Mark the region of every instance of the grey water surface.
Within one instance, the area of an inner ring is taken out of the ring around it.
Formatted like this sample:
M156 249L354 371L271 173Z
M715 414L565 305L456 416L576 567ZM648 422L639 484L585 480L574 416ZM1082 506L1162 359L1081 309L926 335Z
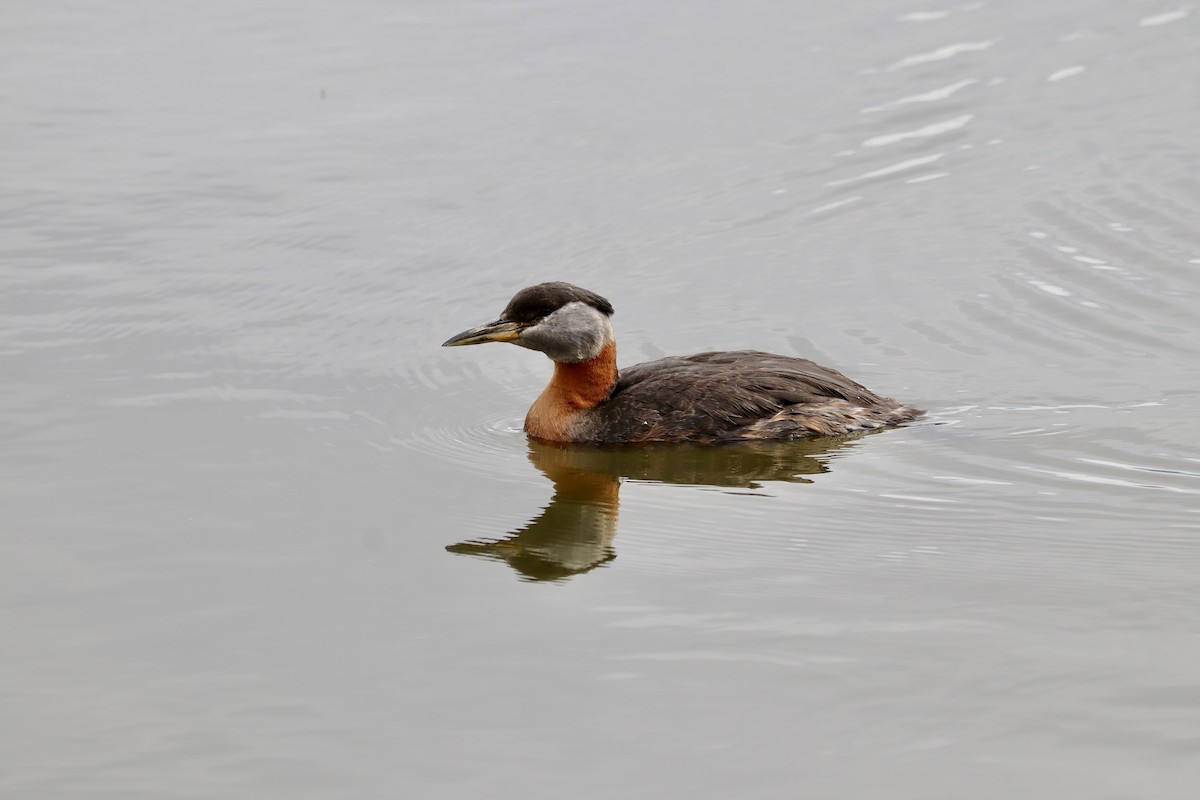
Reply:
M49 1L6 5L0 30L0 793L3 798L1002 798L1191 800L1200 786L1200 8L1175 0L1006 2L613 0L98 3ZM551 371L541 355L505 345L440 350L448 335L493 318L517 288L549 279L574 281L613 300L621 364L707 349L755 348L813 358L929 413L919 424L863 437L785 445L595 451L528 444L520 421Z

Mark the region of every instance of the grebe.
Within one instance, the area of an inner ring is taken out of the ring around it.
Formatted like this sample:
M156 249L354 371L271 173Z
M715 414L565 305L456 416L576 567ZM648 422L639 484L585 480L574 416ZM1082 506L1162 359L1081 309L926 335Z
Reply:
M671 442L712 443L751 440L792 440L852 433L911 421L923 412L870 391L836 371L804 359L752 351L708 352L647 362L617 371L611 302L597 294L565 282L548 282L522 289L510 301L497 320L463 332L444 342L443 347L505 341L545 353L555 364L553 378L528 412L523 428L533 438L555 442L606 443Z

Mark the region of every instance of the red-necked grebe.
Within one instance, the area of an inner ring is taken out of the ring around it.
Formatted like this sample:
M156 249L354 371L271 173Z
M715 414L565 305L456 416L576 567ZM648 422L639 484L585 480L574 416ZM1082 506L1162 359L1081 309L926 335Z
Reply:
M442 344L447 347L505 341L545 353L555 364L553 378L528 412L524 428L530 436L546 441L595 443L680 442L712 443L733 441L803 439L863 431L911 421L923 412L876 394L834 370L804 359L752 351L710 352L680 357L669 357L617 370L611 302L595 293L564 282L547 282L520 290L495 321L460 333Z

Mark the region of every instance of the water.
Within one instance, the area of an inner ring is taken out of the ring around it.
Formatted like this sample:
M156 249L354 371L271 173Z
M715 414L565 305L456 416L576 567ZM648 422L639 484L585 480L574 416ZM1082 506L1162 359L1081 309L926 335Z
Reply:
M1200 789L1200 613L1200 440L1197 305L1200 294L1196 9L1174 2L1012 4L583 2L34 4L10 8L0 34L1 519L0 795L7 797L584 797L1193 798ZM549 278L574 281L614 300L622 364L702 349L752 347L814 358L931 413L920 425L854 439L780 447L599 453L528 445L519 422L550 371L541 356L509 347L439 350L446 336L493 317L518 287Z

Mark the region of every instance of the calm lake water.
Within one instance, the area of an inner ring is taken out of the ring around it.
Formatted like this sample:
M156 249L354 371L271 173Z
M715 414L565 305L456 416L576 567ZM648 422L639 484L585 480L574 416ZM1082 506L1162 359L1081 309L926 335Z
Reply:
M219 2L10 3L0 30L0 498L0 795L7 798L611 798L1168 799L1200 797L1200 9L1177 0L833 4L809 1ZM493 317L519 287L556 278L589 287L615 302L621 364L707 349L755 348L813 358L930 413L920 424L856 439L746 448L657 448L603 452L531 446L519 426L551 370L542 356L510 346L440 350L447 336Z

